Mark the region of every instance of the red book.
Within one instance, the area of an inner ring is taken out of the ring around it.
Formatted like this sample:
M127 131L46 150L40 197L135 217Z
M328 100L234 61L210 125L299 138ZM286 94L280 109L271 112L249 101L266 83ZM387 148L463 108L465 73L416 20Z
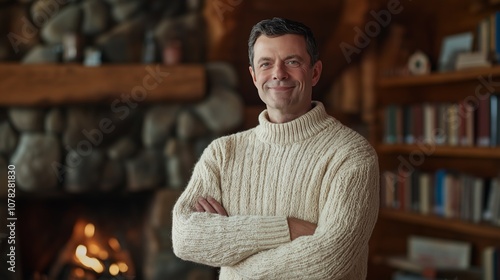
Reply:
M413 120L414 124L413 129L414 129L413 133L414 137L416 143L423 142L423 105L421 104L416 104L411 107L413 111Z
M485 98L483 99L479 98L479 105L477 111L477 146L483 147L490 146L490 98Z
M459 104L459 108L460 127L459 132L460 130L460 144L463 146L474 146L474 109L471 104L468 104L465 100Z

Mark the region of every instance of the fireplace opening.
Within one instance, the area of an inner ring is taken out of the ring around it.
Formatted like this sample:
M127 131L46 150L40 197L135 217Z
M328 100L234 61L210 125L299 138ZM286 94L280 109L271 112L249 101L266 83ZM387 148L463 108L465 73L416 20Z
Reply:
M135 269L129 253L121 244L117 238L106 232L99 231L93 223L79 218L75 224L71 237L62 249L57 255L57 259L53 264L50 270L49 279L68 279L75 280L98 279L135 279Z
M24 197L20 201L18 224L20 228L18 238L22 263L23 279L77 280L143 279L143 266L145 242L144 229L147 222L148 207L154 194L151 190L146 192L123 194L94 194L73 196L69 195L42 198Z

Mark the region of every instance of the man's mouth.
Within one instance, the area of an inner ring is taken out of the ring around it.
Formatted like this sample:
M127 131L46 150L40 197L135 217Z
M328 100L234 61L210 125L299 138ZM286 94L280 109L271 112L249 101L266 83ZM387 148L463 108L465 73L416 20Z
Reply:
M277 86L273 87L269 87L269 89L276 91L287 91L295 87L293 86Z
M265 87L270 90L277 91L288 91L296 86L294 83L279 81L281 82L274 81L266 84Z

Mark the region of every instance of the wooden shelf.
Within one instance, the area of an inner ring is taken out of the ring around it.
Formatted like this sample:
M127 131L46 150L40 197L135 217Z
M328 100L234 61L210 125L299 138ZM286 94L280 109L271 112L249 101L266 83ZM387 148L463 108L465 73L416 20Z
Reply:
M480 238L489 238L498 239L500 235L500 227L494 227L496 226L481 223L481 224L472 223L457 219L451 219L439 217L431 215L423 215L409 212L385 209L381 209L379 213L379 218L384 219L388 219L399 222L420 225L427 227L432 227L438 229L463 233Z
M95 67L88 67L78 64L51 64L25 65L11 63L13 64L0 64L0 106L14 106L53 105L83 103L97 103L118 101L124 103L127 98L135 102L163 102L168 101L185 102L201 100L206 94L206 75L204 65L198 64L171 66L138 64L112 64Z
M442 146L434 146L435 150L432 152L432 156L442 156L460 158L470 158L493 159L500 159L500 147L464 147ZM420 151L423 149L417 145L393 144L381 144L376 147L377 153L390 154L409 154L416 151ZM426 151L430 150L429 149L430 144L422 144Z
M417 86L425 86L445 84L456 82L474 81L478 79L479 76L488 77L489 75L496 76L500 76L500 66L495 66L493 67L487 67L466 69L454 72L432 73L428 75L416 76L409 76L397 77L383 78L379 79L377 86L382 89Z

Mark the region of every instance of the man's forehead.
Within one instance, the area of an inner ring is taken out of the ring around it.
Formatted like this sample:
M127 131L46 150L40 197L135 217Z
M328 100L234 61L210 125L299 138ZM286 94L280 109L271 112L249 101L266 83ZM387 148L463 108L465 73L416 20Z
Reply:
M271 41L275 41L285 39L289 39L297 41L302 41L305 45L305 39L302 35L296 34L286 34L274 36L268 36L264 34L261 34L256 40L256 45L258 42Z
M254 50L255 54L262 53L263 56L264 53L276 51L283 52L293 52L293 55L300 55L300 53L307 52L306 47L305 40L302 35L290 34L284 35L271 37L263 35L259 36L254 46ZM286 55L291 55L290 53Z

